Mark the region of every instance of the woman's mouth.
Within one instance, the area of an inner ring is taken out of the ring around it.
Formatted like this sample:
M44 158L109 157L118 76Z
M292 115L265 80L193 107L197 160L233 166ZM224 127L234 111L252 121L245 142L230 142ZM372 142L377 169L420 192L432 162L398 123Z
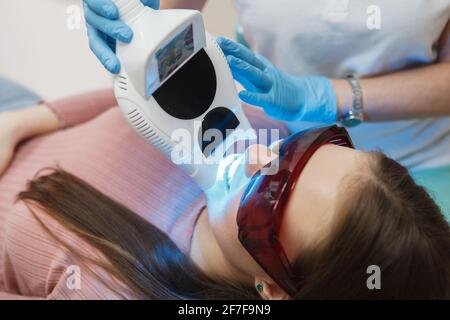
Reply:
M232 168L233 168L235 163L239 161L241 155L239 154L233 154L223 159L219 167L219 180L221 180L225 187L227 191L229 191L231 187L231 183L233 172Z
M230 191L240 185L243 181L243 179L247 177L245 173L246 165L245 160L246 162L246 154L240 154L227 166L226 171L225 180L226 178L226 184L229 191Z

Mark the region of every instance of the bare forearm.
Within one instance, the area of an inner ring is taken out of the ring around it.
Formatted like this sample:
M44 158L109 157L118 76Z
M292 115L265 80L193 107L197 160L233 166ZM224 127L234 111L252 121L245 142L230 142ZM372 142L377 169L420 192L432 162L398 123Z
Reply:
M363 90L365 111L367 117L367 121L383 121L446 116L450 116L450 63L442 62L430 66L397 72L383 76L365 79L361 79L361 85ZM333 80L334 89L338 98L338 105L341 114L347 110L352 104L353 95L349 85L345 80Z
M16 111L12 114L15 120L15 124L16 128L15 132L18 141L24 140L38 135L49 133L56 130L60 129L60 123L58 117L46 106L44 104L34 107L22 110Z
M207 0L161 0L161 9L193 9L201 11L206 3Z

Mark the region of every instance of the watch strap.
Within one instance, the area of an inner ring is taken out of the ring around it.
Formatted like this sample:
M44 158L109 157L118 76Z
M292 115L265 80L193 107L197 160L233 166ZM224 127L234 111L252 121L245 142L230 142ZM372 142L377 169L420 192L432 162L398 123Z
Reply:
M356 115L360 117L361 121L364 121L364 103L363 94L360 82L356 75L352 74L346 77L346 79L352 88L353 96L352 114Z

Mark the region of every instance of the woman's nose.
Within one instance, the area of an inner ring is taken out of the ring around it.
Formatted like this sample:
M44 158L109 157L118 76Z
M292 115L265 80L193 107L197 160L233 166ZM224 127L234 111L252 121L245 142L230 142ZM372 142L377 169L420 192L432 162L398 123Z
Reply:
M280 148L284 140L285 139L282 139L275 141L270 144L269 148L270 150L278 155L280 151Z

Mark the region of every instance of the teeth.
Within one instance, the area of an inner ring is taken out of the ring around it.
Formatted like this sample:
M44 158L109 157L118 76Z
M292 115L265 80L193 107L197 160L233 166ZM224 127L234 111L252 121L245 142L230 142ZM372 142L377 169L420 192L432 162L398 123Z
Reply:
M230 184L231 180L230 175L230 169L231 165L230 165L226 167L225 172L225 182L227 190L230 190Z
M233 154L223 159L219 167L219 180L221 180L225 183L228 190L229 191L231 178L230 169L234 162L239 159L240 155L238 154Z
M227 181L227 185L229 189L231 186L232 179L236 174L236 173L240 167L240 166L244 166L243 161L245 161L246 155L244 154L240 154L227 168L226 177Z

